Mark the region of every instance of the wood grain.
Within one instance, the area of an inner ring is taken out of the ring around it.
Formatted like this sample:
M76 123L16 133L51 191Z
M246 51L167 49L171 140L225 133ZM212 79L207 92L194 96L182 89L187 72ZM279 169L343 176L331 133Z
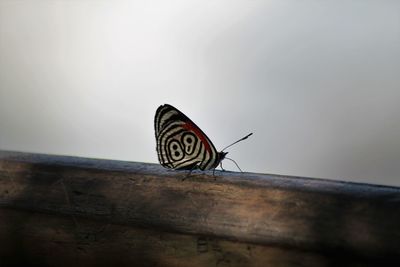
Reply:
M249 173L217 172L214 177L210 173L194 172L187 180L181 181L188 173L167 170L156 164L152 164L1 151L0 156L0 216L14 219L0 221L2 231L21 225L28 231L22 231L22 240L35 240L36 232L47 232L42 241L46 245L53 235L62 241L64 236L66 244L70 244L70 257L76 252L77 245L67 240L80 240L77 235L83 220L87 224L105 225L118 230L113 239L107 233L102 239L103 245L115 243L124 251L128 238L119 231L130 231L132 236L138 236L136 243L148 235L152 243L157 244L159 234L170 236L164 245L169 250L174 243L175 254L169 256L172 263L154 263L154 266L185 266L189 257L181 256L183 261L179 263L179 253L190 255L186 250L203 237L208 243L219 242L231 248L229 255L239 254L226 259L232 266L261 266L269 260L276 262L270 266L296 266L300 262L310 262L306 266L330 266L341 259L353 266L368 266L387 261L399 261L400 251L400 189L395 187L361 184L297 177ZM251 258L245 252L248 245L258 251ZM90 253L104 253L96 249L93 240ZM0 238L2 247L13 238ZM210 262L199 261L196 266L209 266ZM32 243L23 249L28 251L36 249ZM146 253L151 253L153 246L146 245ZM233 265L244 259L247 263L243 265ZM160 248L156 257L165 256ZM212 265L218 263L215 252ZM67 231L64 235L56 235L58 231ZM32 217L34 222L26 224ZM63 230L62 225L70 225ZM48 222L44 216L50 216Z

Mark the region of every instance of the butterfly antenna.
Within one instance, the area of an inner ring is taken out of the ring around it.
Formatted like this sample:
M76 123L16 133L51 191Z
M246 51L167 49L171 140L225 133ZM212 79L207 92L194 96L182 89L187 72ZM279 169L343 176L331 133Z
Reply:
M243 172L239 166L233 159L225 157L225 159L231 160L237 167L240 171L241 172ZM222 167L222 164L221 165Z
M251 133L242 138L229 145L223 149L222 148L221 152L235 144L246 139L254 133Z

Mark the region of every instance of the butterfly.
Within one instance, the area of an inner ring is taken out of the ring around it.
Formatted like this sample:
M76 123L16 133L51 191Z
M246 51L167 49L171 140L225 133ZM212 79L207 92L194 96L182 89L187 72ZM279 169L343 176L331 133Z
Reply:
M192 170L196 169L205 170L211 170L216 168L226 156L228 152L223 152L223 150L238 142L248 138L253 133L251 133L223 149L221 152L218 152L212 142L207 136L196 124L180 111L174 107L168 104L163 104L156 110L154 122L156 142L156 148L160 164L165 167L177 170Z

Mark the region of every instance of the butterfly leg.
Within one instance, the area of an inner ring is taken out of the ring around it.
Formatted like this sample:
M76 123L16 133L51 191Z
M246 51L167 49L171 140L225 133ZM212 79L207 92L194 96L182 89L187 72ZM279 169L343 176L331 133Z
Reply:
M222 160L220 163L220 167L222 171L227 171L223 168L222 164Z
M183 181L189 177L191 175L192 171L196 169L197 168L198 168L200 162L199 162L195 164L194 164L192 168L190 169L188 174L183 178L182 177L182 181Z
M216 179L215 173L216 169L216 168L213 169L213 174L212 174L214 178L215 181ZM222 167L222 162L220 162L220 166L223 172L224 171L226 170Z

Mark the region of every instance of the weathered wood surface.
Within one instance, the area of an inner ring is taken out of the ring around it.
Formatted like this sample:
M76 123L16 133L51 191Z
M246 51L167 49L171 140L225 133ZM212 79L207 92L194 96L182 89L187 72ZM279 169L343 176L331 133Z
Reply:
M325 266L383 266L381 261L370 261L364 258L333 253L329 254L292 248L251 244L239 242L234 242L213 237L179 234L160 231L153 229L111 224L78 218L76 223L68 217L51 215L32 212L0 209L0 216L4 220L0 225L0 266L7 266L12 264L16 266L141 266L163 266L192 267L215 266L223 267L228 266L234 267L253 266L293 267L304 266L316 267Z
M0 158L0 247L9 249L0 251L0 259L11 259L20 253L24 253L37 262L44 261L46 265L56 265L50 261L56 259L58 249L66 251L61 265L70 266L73 261L96 265L113 259L125 264L140 260L138 249L144 253L147 265L154 266L198 266L267 266L335 266L338 261L351 263L345 266L378 266L384 262L399 261L400 251L400 188L392 187L350 183L298 177L246 173L216 172L215 176L195 171L186 181L181 180L187 173L166 170L156 164L151 164L9 152L2 151ZM44 256L41 247L52 250L55 254ZM97 233L93 239L86 240L83 233ZM208 253L202 254L201 249L207 247ZM86 243L82 250L81 242Z

